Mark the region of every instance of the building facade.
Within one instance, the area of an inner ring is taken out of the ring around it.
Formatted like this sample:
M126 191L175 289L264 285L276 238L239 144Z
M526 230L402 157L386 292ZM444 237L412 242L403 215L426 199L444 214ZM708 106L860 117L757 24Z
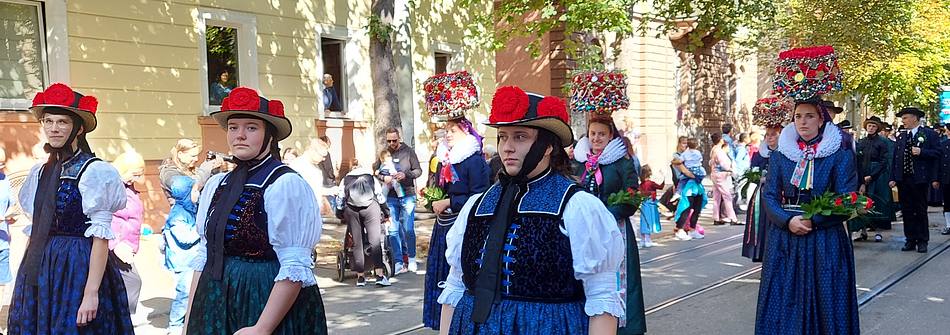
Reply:
M141 153L147 161L145 185L138 185L146 204L146 222L155 228L162 226L168 206L157 181L157 168L180 137L200 141L204 150L227 151L224 132L206 115L218 109L221 96L236 85L255 88L266 98L282 100L295 129L293 135L280 143L282 147L305 148L311 138L327 135L332 143L331 157L336 164L354 158L370 162L377 156L364 143L376 143L371 125L375 119L368 34L365 28L371 14L369 0L333 1L295 0L253 1L231 0L154 0L132 1L107 0L0 0L0 68L0 139L8 155L7 173L15 177L36 163L39 145L45 142L37 122L27 110L34 94L52 83L62 82L99 99L99 128L87 137L95 153L106 161L129 149ZM448 1L428 0L396 2L395 52L397 87L406 143L415 144L420 158L429 158L428 142L432 133L423 112L421 83L433 73L465 69L472 72L482 90L483 101L489 101L495 86L494 55L464 41L469 22L468 12ZM325 89L324 74L334 77L332 94ZM333 94L336 98L331 108L324 108L324 101ZM488 115L486 103L475 114Z
M639 134L639 141L635 144L641 164L650 164L654 171L654 178L672 180L671 172L668 167L679 136L697 137L703 145L703 152L708 154L710 133L719 131L722 124L731 123L736 126L736 136L741 132L762 131L751 124L751 111L755 101L771 88L767 73L761 73L756 55L740 59L733 58L727 50L728 42L704 39L704 46L691 51L686 44L690 31L685 29L668 35L658 36L631 36L619 42L619 55L609 61L609 68L623 71L627 76L627 92L630 102L629 109L614 113L615 124L622 130L631 130ZM498 85L518 85L532 91L567 98L567 93L563 88L569 81L575 65L565 52L563 41L566 37L563 30L557 29L543 36L542 45L545 49L541 56L532 58L523 51L529 40L517 40L508 48L496 54ZM586 128L586 115L571 115L576 138L582 137ZM600 41L602 45L613 45L614 40Z

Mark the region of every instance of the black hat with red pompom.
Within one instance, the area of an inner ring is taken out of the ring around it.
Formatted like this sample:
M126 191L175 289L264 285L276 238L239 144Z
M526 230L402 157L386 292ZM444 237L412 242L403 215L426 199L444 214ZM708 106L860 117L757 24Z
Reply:
M284 116L284 107L281 101L277 100L269 100L259 96L258 92L253 89L245 87L237 87L231 91L229 95L222 100L221 111L211 113L211 115L223 128L227 127L228 119L234 116L249 116L253 118L258 118L273 125L276 129L274 136L277 141L282 140L288 137L292 131L292 127L291 122Z
M48 87L45 91L37 93L32 102L31 111L38 120L42 118L48 108L59 108L73 113L82 119L84 132L88 133L94 130L97 125L97 120L95 114L99 103L95 97L84 95L61 83L55 83Z
M574 142L573 133L569 125L570 120L565 102L559 98L550 96L546 97L536 93L528 93L516 86L507 86L497 89L492 100L491 113L487 125L492 127L515 126L532 127L549 131L558 137L561 146L565 147L569 146Z

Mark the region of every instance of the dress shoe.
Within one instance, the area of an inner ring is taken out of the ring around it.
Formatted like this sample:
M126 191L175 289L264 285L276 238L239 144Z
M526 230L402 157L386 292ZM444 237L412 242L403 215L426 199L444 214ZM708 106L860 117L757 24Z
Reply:
M917 252L920 253L927 253L928 249L928 247L927 243L919 243L917 246Z
M904 246L902 247L901 251L912 251L916 249L916 243L912 242L906 242Z

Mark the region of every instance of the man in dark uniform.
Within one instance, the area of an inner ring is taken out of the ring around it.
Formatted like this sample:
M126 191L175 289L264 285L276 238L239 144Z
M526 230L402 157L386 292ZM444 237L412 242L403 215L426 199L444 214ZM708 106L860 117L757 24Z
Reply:
M905 130L897 138L892 165L892 179L889 184L892 187L897 186L900 197L900 201L904 222L904 232L907 240L901 251L910 251L915 249L921 253L927 252L929 237L929 225L927 213L927 196L929 188L937 181L938 165L941 154L939 148L939 137L935 131L921 125L920 119L924 116L924 112L915 107L907 107L900 110L896 116L901 118Z
M940 146L942 152L942 156L940 164L940 172L939 176L940 182L940 187L943 193L943 212L945 219L945 226L941 233L943 235L950 235L950 121L944 125L949 137L943 139Z

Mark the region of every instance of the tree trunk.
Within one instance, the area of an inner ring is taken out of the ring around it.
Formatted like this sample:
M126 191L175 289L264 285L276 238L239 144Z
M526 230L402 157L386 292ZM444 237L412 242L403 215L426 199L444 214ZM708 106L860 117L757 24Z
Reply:
M369 51L373 89L375 118L374 123L374 131L377 142L377 148L382 148L384 142L386 129L394 127L402 131L397 91L397 85L394 77L395 69L393 49L392 45L394 36L390 35L385 39L380 39L371 34L370 39ZM395 5L393 0L373 0L371 10L373 15L379 18L384 25L392 25ZM402 134L404 138L413 134Z

